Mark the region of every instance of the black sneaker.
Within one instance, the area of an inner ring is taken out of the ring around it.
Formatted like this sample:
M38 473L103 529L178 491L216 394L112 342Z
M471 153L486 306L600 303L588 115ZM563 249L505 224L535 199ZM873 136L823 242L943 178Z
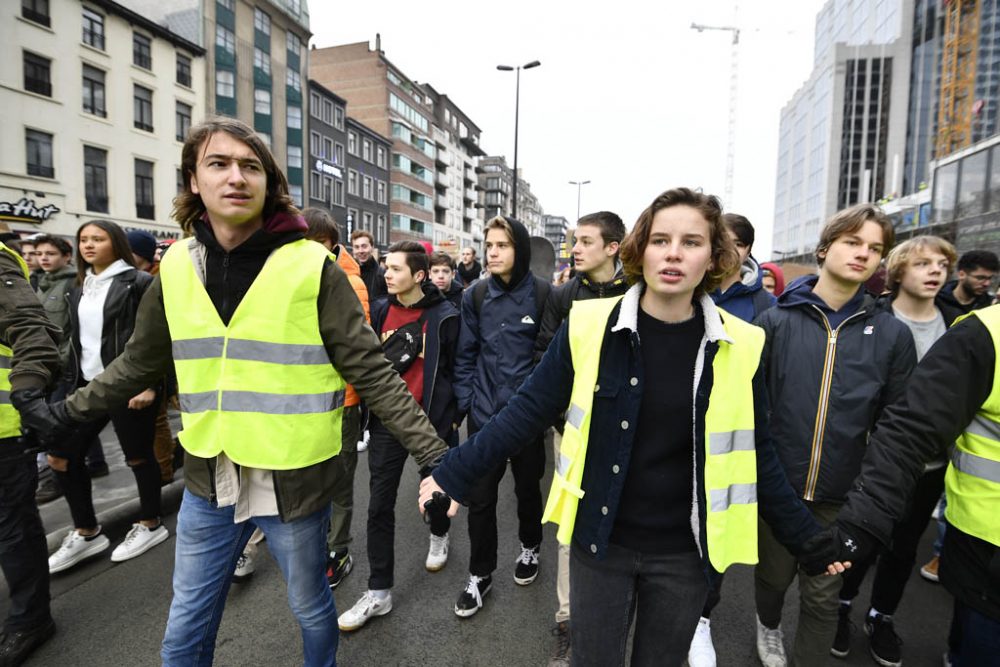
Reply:
M92 480L93 479L109 476L109 468L106 461L99 461L101 462L87 463L86 467Z
M551 633L556 639L556 648L549 660L548 667L568 667L570 664L570 626L568 621L557 622L556 627L552 629Z
M470 575L467 585L458 599L455 605L455 613L460 617L466 618L475 615L483 605L483 600L491 589L492 581L492 576L480 577Z
M329 585L331 589L335 589L346 577L352 571L353 565L353 560L348 551L341 556L335 553L328 560L326 574Z
M40 505L62 497L63 493L58 484L51 474L40 480L35 495L36 503Z
M874 618L870 616L866 619L864 627L870 638L870 654L876 662L884 667L900 667L902 663L901 652L902 640L895 632L892 619L877 613Z
M56 627L51 618L46 625L32 630L5 632L0 638L0 667L15 667L22 664L34 650L46 642L55 634Z
M514 581L519 585L525 586L531 584L537 576L538 572L538 558L540 546L528 548L521 544L521 554L517 557L514 575Z
M838 612L838 622L836 634L830 652L835 657L840 658L844 658L848 656L850 649L851 638L855 630L855 626L853 622L850 618L851 605L844 604L840 604Z

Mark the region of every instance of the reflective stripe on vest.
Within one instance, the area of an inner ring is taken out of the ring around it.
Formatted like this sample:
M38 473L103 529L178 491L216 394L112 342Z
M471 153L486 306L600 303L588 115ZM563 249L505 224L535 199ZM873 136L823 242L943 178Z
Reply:
M12 352L11 348L0 343L0 439L16 437L21 435L19 414L10 403L10 392L11 388L9 375L12 364ZM21 268L27 280L30 274L27 265L21 256L0 242L0 252L5 252L14 257Z
M978 317L991 336L996 354L993 386L989 395L972 420L957 440L945 478L945 483L948 502L945 512L947 520L959 530L1000 547L1000 524L997 520L997 504L1000 499L1000 305L971 312L963 317Z
M341 417L346 383L330 362L319 328L317 301L324 263L331 257L321 245L303 240L284 245L273 251L227 325L223 324L195 270L190 239L174 244L161 263L160 274L178 384L183 429L181 439L188 452L207 459L222 452L239 465L274 470L297 469L323 461L339 453L341 442Z
M706 536L710 562L721 573L732 563L757 563L757 501L754 414L752 379L759 365L764 341L763 331L721 311L727 333L734 343L720 342L713 364L713 383L705 425L706 463L701 500L707 503ZM570 541L580 498L584 495L581 485L603 340L609 317L620 298L575 302L569 316L568 330L575 377L555 474L542 520L559 523L557 537L564 545Z

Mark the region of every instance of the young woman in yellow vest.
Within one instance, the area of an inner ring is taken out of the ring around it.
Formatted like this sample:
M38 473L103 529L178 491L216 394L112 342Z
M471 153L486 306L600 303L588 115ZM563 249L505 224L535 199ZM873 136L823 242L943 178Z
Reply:
M459 502L483 472L512 454L512 443L527 442L565 409L568 415L544 520L559 523L558 540L571 544L571 659L573 665L680 665L684 660L712 579L732 564L756 562L758 510L793 551L820 529L787 484L767 434L763 379L759 370L764 332L718 309L707 295L739 260L722 223L719 199L681 187L663 193L643 212L621 247L621 258L632 287L622 298L577 302L540 363L509 404L467 443L449 452L421 488L421 505L441 489ZM631 661L625 652L633 621L635 626ZM810 570L828 569L817 557ZM839 563L829 563L830 572L843 570Z

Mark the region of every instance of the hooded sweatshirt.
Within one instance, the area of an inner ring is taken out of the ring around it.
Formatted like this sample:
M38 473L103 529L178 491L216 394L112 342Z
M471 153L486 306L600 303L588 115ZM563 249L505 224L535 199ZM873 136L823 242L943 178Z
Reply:
M72 321L69 311L69 302L68 297L74 286L77 276L77 271L73 266L67 265L53 272L48 272L40 278L38 289L38 293L47 317L62 330L59 342L60 363L64 366L69 362L72 344Z
M954 295L954 291L958 284L958 280L952 280L944 285L938 294L938 299L942 300L950 307L956 308L965 314L977 309L984 308L992 304L993 296L988 293L978 296L969 304L964 304L958 301Z
M715 304L722 308L727 312L747 322L752 322L757 315L774 305L776 301L775 297L763 290L762 279L762 272L759 265L753 257L748 257L740 268L740 280L729 287L724 291L717 289L710 295Z
M119 258L99 274L95 275L92 268L87 269L78 310L80 332L79 336L81 347L81 369L84 380L90 381L105 369L101 356L101 346L104 322L104 306L113 277L135 268Z
M508 292L516 288L530 272L531 255L530 236L527 230L521 222L514 218L506 217L505 219L509 224L514 237L512 240L515 252L514 266L508 283L493 275L490 276L490 281L503 290Z
M866 292L861 286L854 296L839 310L834 310L821 298L813 292L819 277L815 275L808 275L795 280L789 285L778 302L778 307L783 308L797 307L808 304L817 306L825 315L831 329L835 329L846 319L861 309L864 303Z

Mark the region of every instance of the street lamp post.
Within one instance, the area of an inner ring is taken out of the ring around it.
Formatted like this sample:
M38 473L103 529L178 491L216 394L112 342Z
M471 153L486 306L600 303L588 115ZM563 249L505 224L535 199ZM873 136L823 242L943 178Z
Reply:
M581 206L581 192L582 186L590 183L590 180L586 180L582 181L568 181L572 185L576 185L578 190L577 213L576 219L578 222L580 218Z
M497 69L503 71L516 71L515 123L514 163L513 167L514 175L513 180L512 201L512 217L516 218L518 201L517 196L519 175L518 177L518 141L519 119L519 79L521 69L529 69L540 66L540 61L535 60L524 65L515 67L506 65L498 65Z

